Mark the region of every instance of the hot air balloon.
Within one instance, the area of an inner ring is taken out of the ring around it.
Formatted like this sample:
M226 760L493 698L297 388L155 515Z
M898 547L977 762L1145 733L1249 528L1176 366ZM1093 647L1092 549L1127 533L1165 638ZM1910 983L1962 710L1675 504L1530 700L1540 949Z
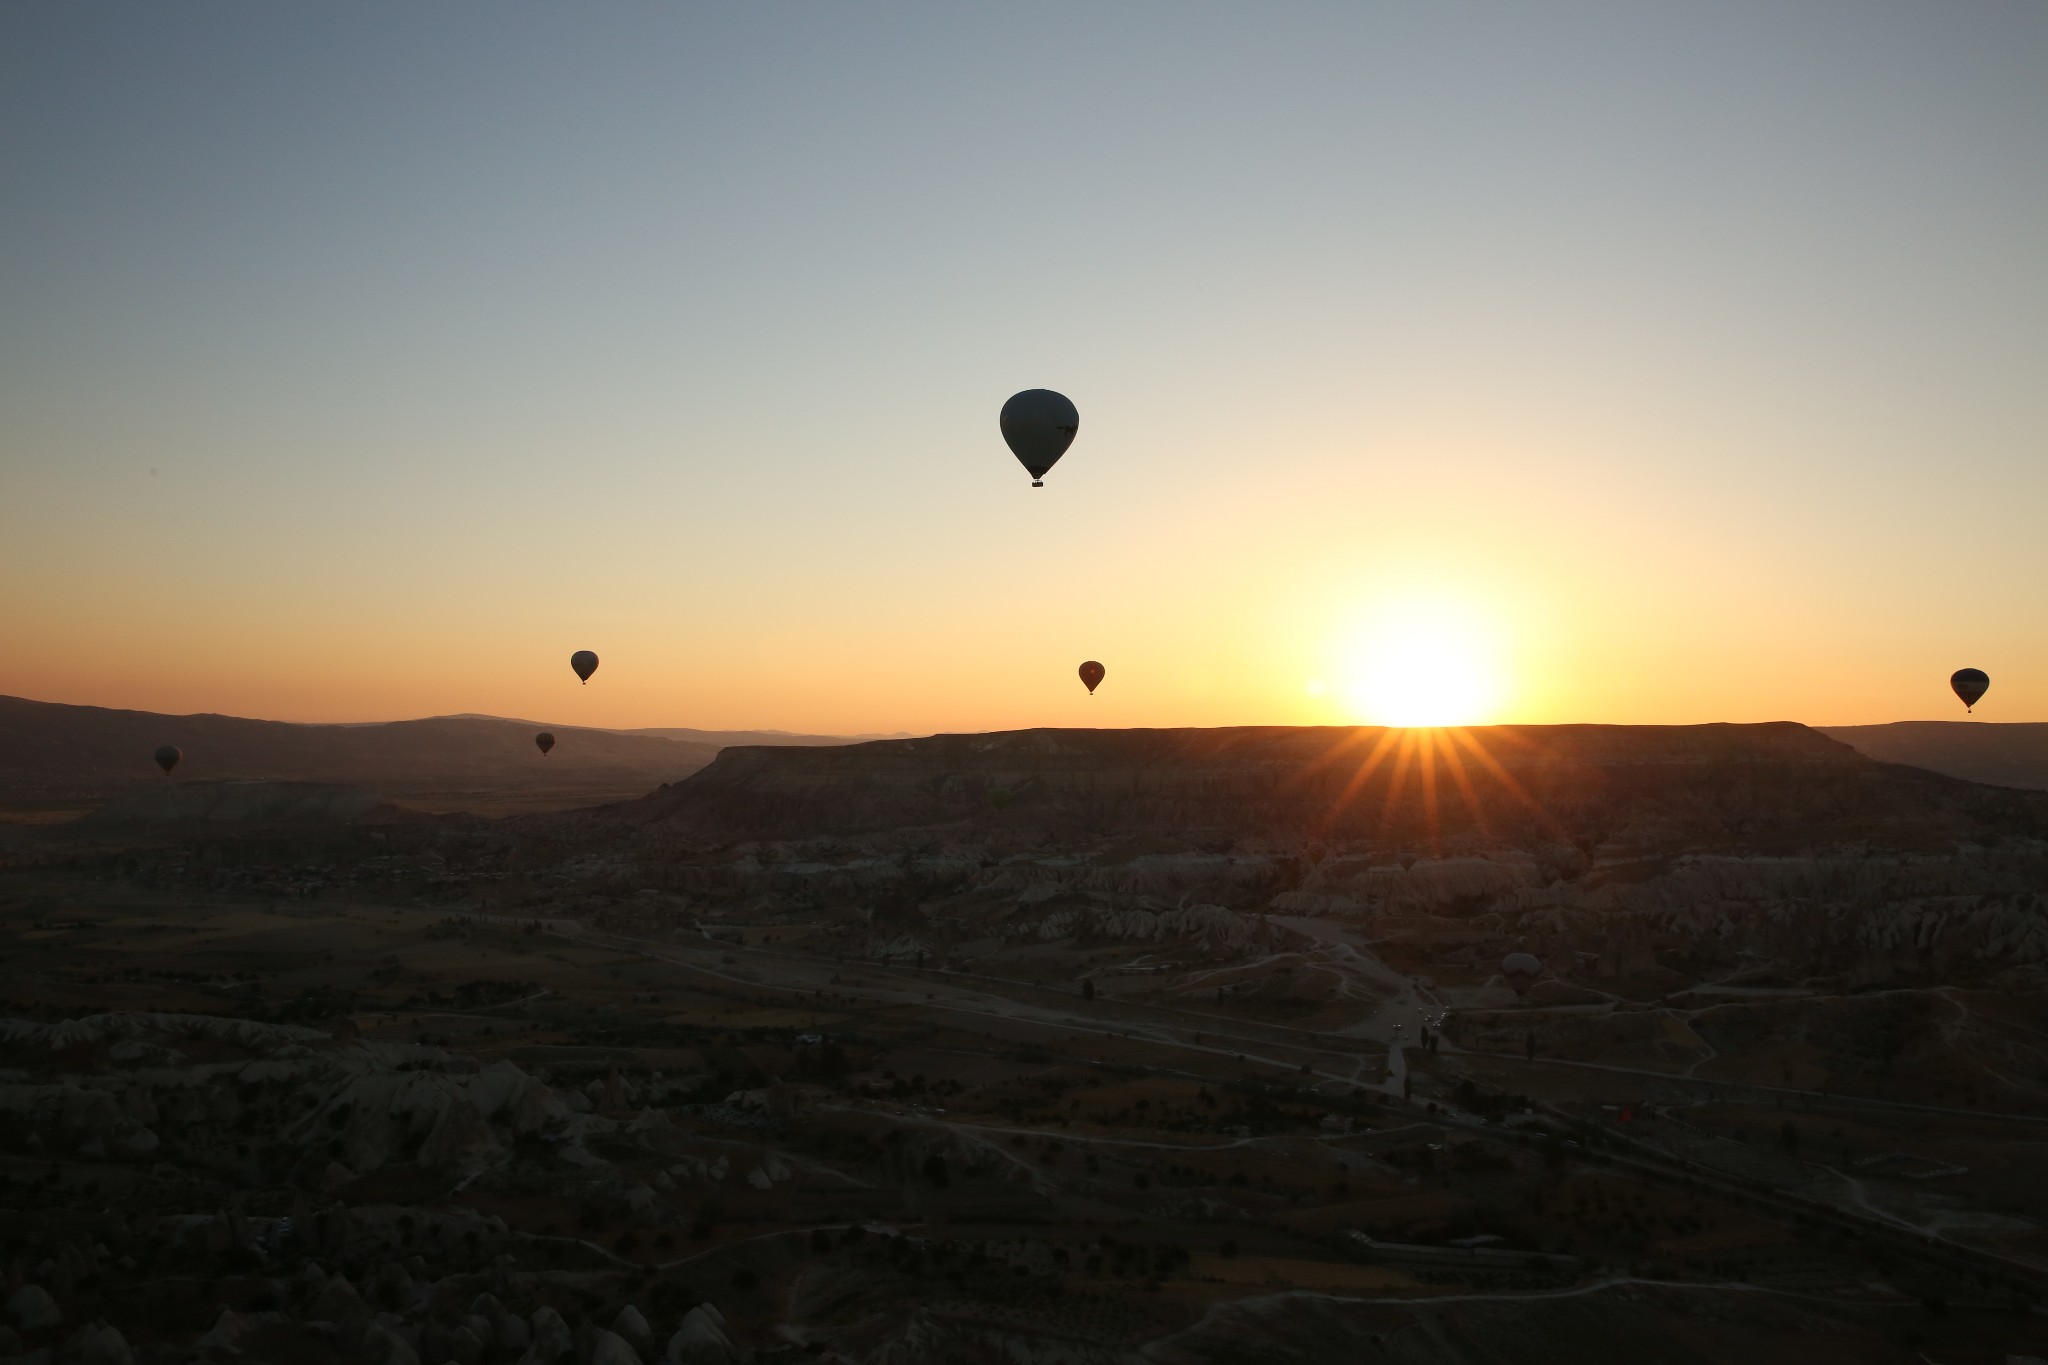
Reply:
M580 679L586 683L591 675L596 671L599 663L598 655L588 650L581 650L574 653L571 658L571 667Z
M167 776L182 758L181 752L176 746L165 745L155 750L154 759Z
M1034 487L1042 486L1044 476L1069 448L1078 430L1078 413L1073 403L1063 395L1047 389L1031 389L1014 394L1004 405L999 417L1001 431L1012 452L1032 476Z
M1081 663L1078 671L1079 677L1091 695L1103 680L1106 673L1104 666L1098 662L1092 660Z
M1988 690L1990 680L1987 674L1980 670L1972 668L1964 668L1954 673L1950 680L1952 689L1966 705L1966 711L1972 710L1975 704Z
M555 745L555 736L550 732L540 732L535 737L535 744L545 757Z
M1541 977L1543 970L1542 962L1530 953L1517 951L1509 954L1501 962L1501 971L1518 999L1522 998L1533 984Z

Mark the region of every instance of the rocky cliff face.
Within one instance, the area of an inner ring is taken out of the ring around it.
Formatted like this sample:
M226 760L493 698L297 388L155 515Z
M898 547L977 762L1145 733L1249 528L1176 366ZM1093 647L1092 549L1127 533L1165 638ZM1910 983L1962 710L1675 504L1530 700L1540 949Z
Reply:
M503 1159L506 1145L523 1134L564 1129L572 1111L553 1090L504 1060L477 1068L466 1059L425 1047L337 1043L320 1030L217 1016L139 1013L93 1015L50 1023L0 1018L0 1087L0 1117L35 1135L50 1149L138 1157L156 1153L162 1141L231 1167L237 1164L231 1127L247 1111L262 1113L294 1156L339 1162L350 1178L402 1159L454 1171ZM62 1073L66 1059L90 1061L97 1068L87 1076ZM192 1061L199 1054L232 1060Z

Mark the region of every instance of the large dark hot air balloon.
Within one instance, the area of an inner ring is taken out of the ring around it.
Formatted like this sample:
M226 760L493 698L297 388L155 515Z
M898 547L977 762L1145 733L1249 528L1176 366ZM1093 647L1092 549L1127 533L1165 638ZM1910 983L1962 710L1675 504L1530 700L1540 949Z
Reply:
M1966 667L1954 673L1950 680L1952 689L1966 705L1966 711L1972 710L1975 704L1988 690L1990 680L1987 674L1980 670Z
M535 737L535 744L545 757L555 745L555 736L550 732L539 732Z
M1098 662L1090 660L1080 664L1078 672L1080 678L1091 695L1107 674L1104 666Z
M1518 951L1509 954L1502 960L1501 971L1518 999L1522 998L1533 984L1541 977L1543 970L1542 962L1532 954Z
M1078 430L1078 412L1073 403L1063 395L1047 389L1031 389L1014 394L1001 409L999 423L1004 438L1016 457L1033 477L1033 487L1042 486L1044 476L1069 448Z
M154 760L167 776L182 758L181 750L174 746L167 745L159 747L155 752Z
M571 658L571 667L580 679L586 683L598 667L599 661L598 657L593 651L581 650L574 653Z

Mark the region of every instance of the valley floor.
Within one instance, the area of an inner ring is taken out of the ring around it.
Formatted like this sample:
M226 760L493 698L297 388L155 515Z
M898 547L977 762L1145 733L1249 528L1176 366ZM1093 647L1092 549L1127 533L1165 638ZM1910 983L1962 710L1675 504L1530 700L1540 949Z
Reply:
M92 860L0 877L0 1240L9 1270L7 1352L99 1359L526 1361L1403 1361L1991 1361L2048 1347L2034 1304L2048 1285L2042 1160L2048 1125L2033 1076L2010 1072L2020 1006L1994 992L1916 991L1954 1062L1997 1074L2003 1104L1960 1103L1906 1083L1825 1085L1769 1030L1738 1046L1715 1016L1751 1005L1701 993L1618 1020L1613 999L1516 1007L1497 984L1411 970L1394 946L1335 920L1274 914L1275 942L1203 963L1150 946L990 940L923 963L862 956L797 909L764 902L705 915L480 909L476 897L315 883L228 894Z

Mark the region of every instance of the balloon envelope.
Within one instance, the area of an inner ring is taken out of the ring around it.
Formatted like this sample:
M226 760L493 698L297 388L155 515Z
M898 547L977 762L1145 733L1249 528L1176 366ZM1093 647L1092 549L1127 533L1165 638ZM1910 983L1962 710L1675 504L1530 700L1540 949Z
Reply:
M581 650L572 655L571 666L581 681L586 682L596 670L599 662L598 657L593 651Z
M1031 389L1014 394L1001 409L999 423L1004 439L1016 457L1033 477L1035 487L1042 483L1044 476L1066 451L1075 438L1078 428L1078 412L1074 404L1062 394L1046 389Z
M1988 691L1989 681L1988 675L1979 669L1965 668L1954 673L1950 680L1952 689L1965 704L1968 710Z
M545 757L554 746L556 741L554 735L550 732L540 732L535 737L536 746Z
M154 760L167 775L182 758L181 752L177 747L167 745L159 748L155 751Z
M1090 660L1081 664L1078 671L1079 676L1091 695L1106 676L1106 671L1103 665L1098 662Z

